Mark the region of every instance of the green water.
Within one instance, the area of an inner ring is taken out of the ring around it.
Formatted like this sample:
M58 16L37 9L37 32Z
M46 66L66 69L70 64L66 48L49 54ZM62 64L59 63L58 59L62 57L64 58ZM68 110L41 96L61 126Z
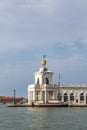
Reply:
M87 130L87 108L85 107L79 108L81 107L73 108L55 108L56 107L48 108L27 108L29 107L23 108L14 108L6 107L6 105L0 104L0 130Z

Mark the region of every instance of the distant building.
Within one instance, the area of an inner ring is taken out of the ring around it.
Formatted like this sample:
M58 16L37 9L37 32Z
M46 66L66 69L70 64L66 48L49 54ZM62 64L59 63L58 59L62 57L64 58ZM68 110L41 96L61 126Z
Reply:
M45 56L43 56L43 59L41 63L41 67L38 72L34 73L35 77L35 83L30 85L28 85L28 104L31 104L31 102L38 103L36 102L46 104L52 102L68 102L70 104L78 104L76 105L83 104L87 104L87 85L71 84L60 84L60 82L57 84L53 84L53 72L49 71L47 67L46 68L46 63ZM60 75L59 78L60 80Z
M14 102L14 97L4 96L0 96L0 102L4 103L13 102ZM15 101L18 102L20 102L24 100L24 98L22 97L15 97Z

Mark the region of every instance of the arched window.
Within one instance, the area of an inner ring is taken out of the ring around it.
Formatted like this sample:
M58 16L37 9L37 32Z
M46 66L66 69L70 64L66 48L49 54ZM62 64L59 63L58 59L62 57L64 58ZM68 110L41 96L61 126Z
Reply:
M74 101L74 96L72 92L70 95L70 101Z
M68 101L68 96L66 92L64 95L64 102Z
M61 93L58 93L58 100L61 101L62 100L62 96Z
M84 101L84 94L82 92L80 95L80 101Z

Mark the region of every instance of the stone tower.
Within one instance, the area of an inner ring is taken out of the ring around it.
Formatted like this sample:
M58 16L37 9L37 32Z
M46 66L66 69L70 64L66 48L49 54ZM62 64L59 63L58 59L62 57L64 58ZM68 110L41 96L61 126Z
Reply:
M46 84L53 84L53 80L52 82L53 77L51 76L53 76L53 72L47 70L49 69L46 67L46 63L47 63L45 58L46 58L44 54L42 61L41 62L41 67L38 72L34 73L35 77L35 84L41 84L39 85Z

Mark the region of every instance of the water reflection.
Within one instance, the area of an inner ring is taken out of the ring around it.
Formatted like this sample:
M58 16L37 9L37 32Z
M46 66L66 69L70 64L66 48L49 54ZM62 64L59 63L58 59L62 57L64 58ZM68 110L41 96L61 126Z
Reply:
M75 129L73 130L81 129L79 130L83 129L85 130L86 125L87 127L86 123L84 126L83 124L85 123L81 123L84 121L84 116L83 116L80 113L81 109L83 110L83 113L86 111L87 111L87 109L83 108L85 109L80 108L34 108L32 109L28 108L29 113L31 112L33 114L32 119L32 125L29 126L30 129L34 128L35 129L36 127L36 130L54 130L52 129L57 130L68 130L68 129L72 130ZM85 118L87 119L86 115Z

